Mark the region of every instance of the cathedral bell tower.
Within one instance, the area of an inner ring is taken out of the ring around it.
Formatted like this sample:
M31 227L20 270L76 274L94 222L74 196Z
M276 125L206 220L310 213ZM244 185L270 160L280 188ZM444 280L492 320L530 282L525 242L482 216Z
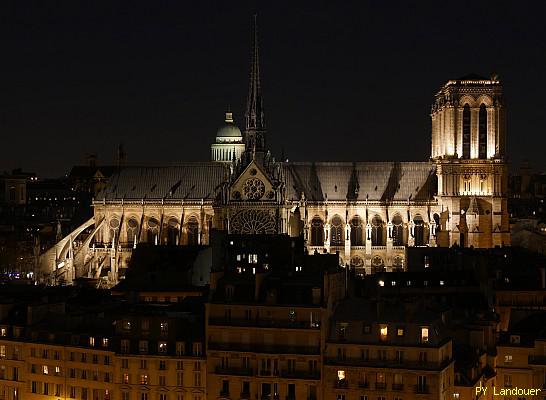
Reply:
M510 244L510 238L507 208L507 166L505 162L505 113L502 86L495 74L489 79L474 75L469 75L456 80L451 80L442 86L436 95L431 113L432 123L432 146L431 157L436 162L438 181L438 199L442 212L439 238L443 245L459 245L465 247L491 247Z

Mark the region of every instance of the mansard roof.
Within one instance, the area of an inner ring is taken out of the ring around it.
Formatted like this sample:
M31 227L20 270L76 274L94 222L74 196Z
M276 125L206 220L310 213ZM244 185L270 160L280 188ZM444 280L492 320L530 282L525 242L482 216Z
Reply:
M362 200L378 201L395 200L403 201L412 200L429 200L436 194L437 184L434 164L430 162L288 162L282 164L283 172L287 190L286 195L289 200L295 200L300 199L302 191L308 201L324 201L327 197L329 201Z
M125 167L113 175L104 191L97 194L96 200L137 200L144 199L207 200L214 200L223 183L229 176L229 166L222 163L206 162L188 162L172 166L148 167Z

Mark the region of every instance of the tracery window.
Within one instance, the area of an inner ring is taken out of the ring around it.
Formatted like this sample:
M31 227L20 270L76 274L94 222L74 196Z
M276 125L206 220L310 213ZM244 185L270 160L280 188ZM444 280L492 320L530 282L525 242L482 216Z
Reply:
M364 244L363 227L362 219L357 215L352 218L350 223L351 227L351 238L350 236L352 246L361 246Z
M138 223L136 219L134 218L130 218L127 223L127 241L131 243L133 243L138 233Z
M380 216L379 215L375 215L372 219L371 228L372 226L371 238L372 242L372 246L382 246L383 244L383 222Z
M199 243L199 237L198 239L199 231L199 224L196 217L195 216L191 216L188 220L187 225L187 244L190 245L198 245Z
M114 218L110 219L109 224L110 237L112 241L118 236L118 230L120 223L119 219L116 217L112 217Z
M414 232L415 246L422 246L425 244L424 241L424 223L423 219L420 214L416 214L413 220L414 224Z
M372 267L372 273L376 273L383 272L384 270L384 262L382 258L379 256L377 255L373 257L371 261Z
M480 159L487 159L487 110L485 105L481 104L479 112L479 120L478 139L479 143L478 150Z
M359 256L353 256L351 259L350 264L352 268L360 268L364 267L364 260Z
M152 217L147 222L147 239L149 243L155 243L156 238L158 234L158 230L159 224L158 220L156 218Z
M175 218L170 218L167 225L167 244L170 245L174 245L178 244L179 231L179 227L178 220Z
M272 234L276 233L276 223L274 218L268 211L256 209L247 209L239 212L231 219L230 223L231 231L238 234Z
M403 222L401 217L400 214L395 214L392 220L393 230L392 229L393 241L393 245L396 246L403 246L404 244L403 231Z
M340 215L336 215L332 218L331 223L330 233L331 237L331 245L334 246L342 246L343 244L343 220L342 222Z
M316 216L312 220L310 230L311 230L310 235L311 246L324 246L324 227L323 222L320 217Z
M466 103L463 109L463 117L462 148L463 153L462 156L465 160L470 158L470 152L471 130L471 119L470 106Z

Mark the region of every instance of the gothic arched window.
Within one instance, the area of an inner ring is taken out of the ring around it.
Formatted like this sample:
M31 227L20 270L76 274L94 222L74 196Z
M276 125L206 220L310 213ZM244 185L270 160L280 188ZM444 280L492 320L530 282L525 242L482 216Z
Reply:
M372 226L371 238L372 242L372 246L382 246L383 244L383 222L380 216L379 215L375 215L372 219L371 228Z
M436 230L437 232L441 231L441 222L439 214L435 213L433 216L433 218L435 222L436 226Z
M401 217L400 214L395 214L392 220L393 229L392 233L393 237L393 245L396 246L403 246L404 244L403 231L403 222Z
M317 215L311 220L311 229L310 236L311 246L324 246L324 230L323 221Z
M118 236L118 231L120 223L119 219L117 217L113 217L109 222L110 238L112 241L115 240L120 240L116 237Z
M470 158L470 153L471 131L471 117L470 106L466 103L463 109L463 124L462 129L463 127L462 138L462 149L463 153L462 156L465 160Z
M199 236L199 224L196 217L192 216L193 217L190 217L187 223L187 241L188 245L198 245L199 243L198 234Z
M487 112L486 105L482 104L479 111L479 123L478 136L479 144L478 148L479 152L479 159L487 159Z
M364 244L363 227L362 219L357 215L352 218L350 222L351 228L350 240L352 246L361 246Z
M174 217L169 219L167 226L167 244L170 245L174 245L178 244L179 231L178 220Z
M138 223L136 219L134 218L130 218L127 223L127 240L129 243L133 243L138 233Z
M158 234L158 229L159 223L157 219L153 217L147 221L147 239L148 243L155 243L156 238Z
M422 246L425 244L424 241L424 223L423 219L420 214L416 214L413 220L414 224L414 232L415 246Z
M343 220L342 222L340 215L336 215L332 218L331 223L331 227L330 231L331 243L332 246L342 246L343 244Z

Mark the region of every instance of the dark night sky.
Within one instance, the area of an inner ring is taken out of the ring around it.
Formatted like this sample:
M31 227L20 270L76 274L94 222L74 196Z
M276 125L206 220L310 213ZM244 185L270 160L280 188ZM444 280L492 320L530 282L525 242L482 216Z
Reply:
M84 153L97 152L101 163L112 163L119 141L124 143L130 164L167 164L182 160L208 160L209 147L229 103L240 125L247 92L252 13L258 11L263 87L270 148L279 156L282 145L291 160L426 160L429 154L430 136L429 110L434 93L444 81L473 72L487 76L495 70L504 82L508 111L509 155L514 165L528 158L536 168L545 169L546 120L543 99L546 88L546 7L544 2L526 1L389 2L385 1L303 2L268 2L150 1L115 2L107 1L7 1L0 4L0 130L2 137L0 171L20 167L47 176L66 174L72 165L84 162Z

